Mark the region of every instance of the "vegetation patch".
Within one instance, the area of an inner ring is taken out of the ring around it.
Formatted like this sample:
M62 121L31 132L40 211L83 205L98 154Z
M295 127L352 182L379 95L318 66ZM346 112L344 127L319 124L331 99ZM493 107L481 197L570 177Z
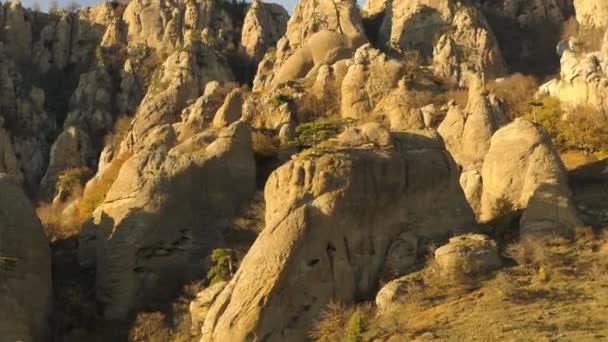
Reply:
M85 190L81 199L78 204L77 217L79 222L83 222L92 215L95 209L102 204L107 194L117 177L122 166L129 156L120 156L111 161L105 170L100 174L98 178L94 179Z
M210 259L214 265L210 268L207 274L207 278L209 281L211 286L217 283L230 280L234 274L236 270L236 260L234 251L232 249L224 248L219 248L212 251Z

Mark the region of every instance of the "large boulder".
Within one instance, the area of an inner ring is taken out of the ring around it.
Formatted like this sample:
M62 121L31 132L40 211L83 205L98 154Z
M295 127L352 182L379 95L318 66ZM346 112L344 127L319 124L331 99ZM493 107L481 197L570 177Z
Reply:
M420 239L446 238L449 234L469 227L475 221L458 183L458 171L439 139L416 133L395 133L388 142L377 126L350 132L329 144L335 147L300 154L278 169L270 176L265 189L266 211L266 226L242 262L240 268L209 310L203 326L202 341L306 341L312 324L324 307L332 300L347 302L374 297L380 276L385 267L385 258L394 243L402 244L402 234L408 231ZM354 146L354 141L359 141L361 146Z
M195 136L172 148L173 140L162 142L170 138L172 129L170 124L156 130L156 136L146 143L149 147L137 153L125 162L101 205L95 211L92 219L84 225L81 237L83 252L81 256L83 263L96 262L96 292L98 300L103 304L105 316L109 318L123 318L136 307L147 301L165 298L179 287L187 279L202 272L200 261L220 239L225 219L236 212L255 192L255 165L248 126L240 121L219 132L216 140L209 144L209 139L199 139ZM96 255L89 255L92 250Z
M48 323L51 301L51 260L50 249L41 225L30 202L18 185L5 175L0 175L0 317L0 332L4 341L44 341L48 336Z
M496 39L485 18L476 5L469 0L456 2L449 0L415 0L413 1L387 1L384 20L380 29L378 41L386 44L390 47L402 52L415 51L422 57L423 61L431 63L436 75L449 81L461 85L466 85L471 74L480 72L485 74L489 80L501 76L506 70L502 55Z
M500 267L502 263L499 257L498 250L496 242L484 235L476 234L465 234L450 239L448 243L436 249L434 253L436 264L440 273L446 276L468 276L480 274L493 270Z
M577 217L571 198L566 170L547 133L540 127L523 119L516 119L515 121L497 131L492 138L490 148L486 154L481 172L483 183L480 220L489 221L514 210L524 210L520 226L521 234L551 232L569 234L581 224Z

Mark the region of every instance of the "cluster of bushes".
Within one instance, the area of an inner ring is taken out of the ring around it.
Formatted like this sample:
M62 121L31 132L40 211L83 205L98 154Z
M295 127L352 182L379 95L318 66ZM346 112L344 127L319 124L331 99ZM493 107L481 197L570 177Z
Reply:
M296 138L290 143L294 146L301 148L310 148L315 147L320 143L332 138L336 136L344 130L351 122L350 120L340 119L320 119L322 120L312 121L301 124L296 127Z
M608 118L604 115L593 108L589 107L580 107L574 110L567 112L563 109L558 99L547 97L543 97L529 103L522 116L531 121L541 124L550 135L556 147L561 150L575 149L591 153L608 150Z
M555 146L560 150L574 149L589 152L608 151L608 118L602 113L592 107L580 107L573 110L565 110L558 99L547 96L538 98L534 97L538 88L538 82L534 77L517 73L501 80L492 82L487 85L487 89L501 99L505 113L511 120L520 117L542 125L551 137Z

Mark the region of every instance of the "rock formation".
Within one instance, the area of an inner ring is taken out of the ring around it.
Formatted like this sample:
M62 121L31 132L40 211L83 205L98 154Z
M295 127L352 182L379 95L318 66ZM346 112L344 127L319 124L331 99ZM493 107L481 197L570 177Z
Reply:
M3 174L0 177L0 312L2 318L0 322L0 330L3 339L11 341L44 341L48 336L49 330L48 323L51 301L51 273L50 250L41 225L30 202L21 189L12 179Z
M486 1L476 0L486 17L488 22L497 38L506 61L512 72L516 71L538 75L554 74L559 64L559 58L554 52L554 46L561 40L562 28L574 13L573 0L526 0L504 1Z
M344 118L362 119L370 115L383 98L389 94L392 89L396 87L400 79L403 75L403 65L394 59L390 59L382 52L366 44L358 49L352 59L347 62L348 70L343 80L341 87L341 113Z
M126 161L102 204L95 211L93 219L84 226L81 238L83 248L88 248L80 255L85 262L96 260L97 287L96 291L98 300L104 305L105 316L109 318L122 318L143 301L158 298L173 290L190 275L201 273L199 262L219 240L222 227L222 219L231 215L252 196L255 189L255 166L251 147L250 134L246 124L238 122L221 131L212 143L206 144L195 136L172 148L172 141L162 143L158 136L151 139L155 144L146 143L147 148L137 153ZM171 130L171 125L165 125L164 130ZM96 255L85 255L93 250ZM91 248L90 243L96 244L97 248Z
M587 29L598 29L602 30L608 28L608 4L604 2L600 1L573 0L578 23L583 27Z
M498 250L496 242L484 235L476 234L466 234L449 239L449 243L438 248L434 252L436 264L440 272L447 276L456 275L467 275L482 274L486 272L494 270L500 267L502 263L499 257Z
M600 51L588 53L581 52L571 48L568 44L559 45L564 49L561 53L561 69L559 78L550 81L542 85L540 89L540 93L558 98L567 108L574 109L578 107L582 107L589 106L604 113L608 113L608 39L604 39L604 51ZM605 37L608 38L608 32Z
M502 75L506 70L500 49L494 35L481 11L470 0L457 2L448 0L433 1L425 0L413 1L386 1L385 17L380 29L378 42L386 45L403 53L410 51L414 51L420 55L424 61L430 62L437 76L459 85L466 85L471 74L484 73L488 79L493 79Z
M308 330L322 308L331 300L350 302L354 300L373 297L385 264L386 255L402 233L410 232L420 239L440 237L470 227L474 219L458 184L458 172L439 139L416 133L395 133L391 136L380 128L370 128L348 131L335 142L337 146L321 153L303 153L281 167L272 174L265 188L266 210L266 226L244 259L238 271L210 308L204 323L202 341L283 340L297 341L306 340ZM350 147L357 140L361 146Z
M553 232L567 234L571 234L576 227L581 226L572 203L566 171L546 132L541 128L530 122L523 119L516 119L515 121L497 131L492 138L490 147L485 157L481 173L483 184L480 220L488 221L513 210L520 209L524 210L520 226L520 234Z
M241 38L241 45L247 57L256 64L260 62L269 48L274 47L277 42L285 33L289 16L286 10L282 7L278 5L270 3L269 4L263 3L259 0L254 0L248 10L243 23Z
M292 16L289 20L285 35L277 44L276 52L267 56L260 64L254 85L254 90L261 90L286 81L303 77L323 64L330 65L341 59L350 58L355 49L366 41L359 11L354 0L343 0L337 1L323 0L319 1L305 0L297 4Z
M608 22L606 18L608 14L608 5L603 2L575 1L576 17L581 33L591 32L591 36L585 35L579 39L592 40L585 43L600 47L595 51L582 51L578 46L579 37L574 37L567 41L561 42L557 48L560 58L561 68L559 78L551 80L540 87L540 93L556 97L569 109L574 109L578 107L590 107L608 115Z
M485 157L490 147L490 141L494 133L507 121L499 106L498 100L493 96L485 91L483 80L479 77L473 77L470 83L468 101L464 111L454 104L450 104L446 117L438 127L438 131L444 140L447 148L462 169L460 181L469 202L475 210L479 212L481 192L483 183L481 177L481 168Z

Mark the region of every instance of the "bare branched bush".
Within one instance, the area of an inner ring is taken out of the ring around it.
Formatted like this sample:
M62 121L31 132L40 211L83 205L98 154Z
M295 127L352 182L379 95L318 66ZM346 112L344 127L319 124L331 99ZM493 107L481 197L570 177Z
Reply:
M351 313L351 309L342 303L336 302L330 302L322 312L318 320L311 331L310 336L313 340L321 342L339 341L343 338L342 333L346 324L346 322Z

